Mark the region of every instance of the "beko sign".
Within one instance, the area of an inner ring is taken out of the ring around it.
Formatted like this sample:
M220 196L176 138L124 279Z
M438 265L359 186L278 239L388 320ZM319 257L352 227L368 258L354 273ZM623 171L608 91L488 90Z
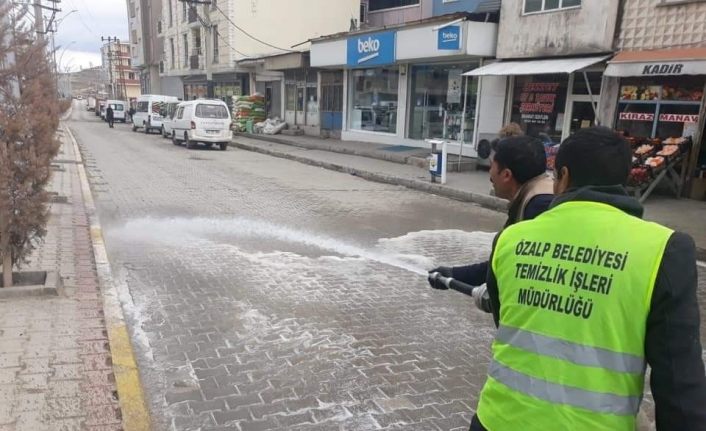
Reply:
M395 32L383 32L381 33L367 34L347 39L347 65L352 68L386 65L391 64L395 62Z
M451 26L444 27L438 30L438 41L437 48L440 50L453 50L457 51L461 49L461 27L457 25Z

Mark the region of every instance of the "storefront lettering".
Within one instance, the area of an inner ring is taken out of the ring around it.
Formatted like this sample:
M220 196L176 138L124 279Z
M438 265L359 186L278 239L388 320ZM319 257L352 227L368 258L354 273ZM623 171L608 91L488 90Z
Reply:
M697 123L699 119L698 115L674 114L660 114L659 121L665 122L688 123Z
M654 113L642 113L626 112L622 112L618 115L620 120L635 121L654 121Z
M678 63L672 64L659 64L645 65L642 72L642 75L675 75L682 74L682 70L685 65Z
M520 103L519 110L525 123L535 123L539 124L547 121L549 117L542 114L552 114L555 108L558 95L556 93L559 87L558 83L529 82L524 85L520 94Z
M356 67L377 65L390 64L395 62L395 32L385 32L383 33L370 34L358 37L349 38L347 42L347 63L349 66Z

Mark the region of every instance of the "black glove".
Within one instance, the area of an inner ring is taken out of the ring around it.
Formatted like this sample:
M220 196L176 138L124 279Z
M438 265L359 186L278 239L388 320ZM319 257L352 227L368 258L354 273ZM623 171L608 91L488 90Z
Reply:
M442 276L447 278L452 277L453 273L453 269L450 267L440 266L429 271L430 274L436 272ZM433 280L429 279L428 281L432 288L442 290L446 290L449 288L444 284L439 280Z

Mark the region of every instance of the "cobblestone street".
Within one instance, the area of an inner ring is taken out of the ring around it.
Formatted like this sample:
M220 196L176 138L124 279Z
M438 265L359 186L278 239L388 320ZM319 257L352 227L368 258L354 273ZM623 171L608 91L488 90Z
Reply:
M69 124L82 150L104 232L108 252L135 347L156 430L464 430L468 428L486 372L494 328L491 317L475 309L471 299L456 293L429 289L424 271L438 264L461 264L487 258L494 232L505 222L502 214L452 200L242 150L188 150L156 135L134 134L127 125L117 123L114 130L76 105ZM700 269L700 299L704 304L706 287L704 271Z

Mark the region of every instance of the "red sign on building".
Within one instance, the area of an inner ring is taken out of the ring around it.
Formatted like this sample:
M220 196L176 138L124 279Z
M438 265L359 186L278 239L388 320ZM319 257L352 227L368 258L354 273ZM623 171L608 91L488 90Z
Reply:
M654 113L644 113L626 112L622 112L618 115L620 120L639 121L654 121Z

